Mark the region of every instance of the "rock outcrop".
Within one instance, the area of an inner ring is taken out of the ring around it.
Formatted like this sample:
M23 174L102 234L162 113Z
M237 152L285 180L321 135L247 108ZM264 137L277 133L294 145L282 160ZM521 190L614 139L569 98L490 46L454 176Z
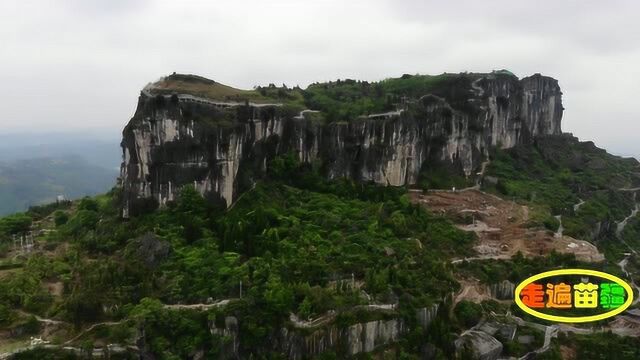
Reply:
M210 331L212 335L216 335L220 337L224 340L220 349L220 359L236 359L240 358L239 351L240 342L239 335L239 327L237 318L233 316L226 316L224 320L224 327L220 328L216 327L213 322L210 326Z
M400 319L392 319L388 320L379 320L355 324L341 329L333 325L318 329L308 334L303 334L298 331L283 328L277 350L285 354L288 359L296 360L310 358L329 350L336 351L350 356L358 354L371 352L379 348L387 346L398 340L405 333L404 322Z
M461 352L465 350L472 353L473 359L484 360L496 360L502 352L504 346L499 341L492 336L482 331L470 330L463 334L460 338L455 341L456 348Z
M165 89L161 93L152 85L142 90L135 115L123 131L121 181L124 192L124 217L138 207L151 204L161 206L174 199L181 186L191 184L203 195L228 206L258 178L264 174L269 160L278 155L293 152L302 162L319 163L327 178L343 177L385 185L397 186L417 184L420 171L442 161L468 177L473 177L492 147L509 148L521 143L529 142L538 135L559 134L562 114L561 92L556 80L538 74L519 80L515 76L493 73L464 75L473 79L468 86L453 90L464 97L438 96L430 93L408 100L395 112L364 116L348 121L325 122L282 104L261 104L249 102L217 101Z
M399 317L383 320L376 320L358 323L346 326L339 326L334 321L324 322L317 326L298 326L293 322L291 326L282 328L275 334L270 335L272 339L272 350L281 353L291 360L296 360L312 358L328 351L351 356L358 354L371 352L387 347L399 340L408 330L403 319ZM242 358L240 347L239 325L236 317L226 316L223 324L210 323L210 333L226 340L220 350L220 358L229 359ZM420 325L426 330L437 313L438 305L431 306L433 307L417 309L417 319Z
M512 300L514 297L515 288L515 284L507 280L500 281L502 282L492 284L488 286L489 292L493 298L500 300Z

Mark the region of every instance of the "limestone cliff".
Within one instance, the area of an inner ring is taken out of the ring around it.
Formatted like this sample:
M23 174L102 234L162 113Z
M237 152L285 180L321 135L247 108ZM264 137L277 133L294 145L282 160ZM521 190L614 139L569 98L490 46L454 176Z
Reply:
M304 162L318 163L328 178L346 177L359 181L370 181L384 185L399 186L416 184L421 171L437 163L445 163L468 177L473 177L492 147L508 148L531 141L535 136L561 133L560 124L563 110L560 89L556 80L538 74L519 80L513 74L495 73L447 75L457 85L425 92L411 97L403 96L403 102L395 105L395 111L376 114L364 114L354 119L326 121L322 113L293 106L285 101L259 99L252 92L233 89L199 77L186 77L189 83L162 80L146 87L141 93L135 114L123 131L121 179L124 197L124 217L143 204L162 205L174 199L179 188L190 183L205 196L228 206L255 180L264 174L269 160L278 155L293 152Z
M273 350L284 355L289 359L294 360L313 358L325 352L330 351L351 356L362 353L369 353L398 341L408 330L403 319L396 315L390 317L389 312L385 312L389 318L385 320L376 320L340 326L332 321L322 322L316 326L304 326L292 324L288 327L284 327L270 335ZM227 316L224 320L224 326L217 327L213 321L210 325L210 333L227 339L221 358L229 359L242 357L239 349L241 340L239 334L238 319L232 316ZM435 305L427 308L416 309L417 321L425 330L436 317L439 305Z

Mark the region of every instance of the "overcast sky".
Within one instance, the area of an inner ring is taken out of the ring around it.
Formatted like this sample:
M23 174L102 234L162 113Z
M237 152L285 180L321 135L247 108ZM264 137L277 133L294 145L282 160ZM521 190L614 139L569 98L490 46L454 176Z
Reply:
M348 78L373 81L409 73L431 74L468 71L482 72L505 68L522 77L538 72L558 78L564 93L565 116L562 129L618 154L640 155L638 89L640 74L640 3L633 1L540 0L536 1L436 1L414 0L339 1L267 0L248 1L104 0L1 0L0 5L0 134L29 131L99 131L117 136L134 112L139 92L144 85L174 71L199 74L232 86L246 88L271 83L305 86L312 82Z

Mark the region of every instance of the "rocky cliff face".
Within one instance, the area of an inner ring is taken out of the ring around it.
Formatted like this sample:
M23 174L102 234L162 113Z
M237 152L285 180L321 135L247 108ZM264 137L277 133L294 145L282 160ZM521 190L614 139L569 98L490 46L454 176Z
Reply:
M538 135L559 134L562 114L561 92L556 80L538 74L521 80L513 76L493 74L475 74L467 86L455 91L464 95L464 101L427 93L407 101L394 112L364 116L350 121L328 123L280 104L259 104L248 102L216 101L177 92L159 92L151 85L141 93L135 115L123 131L121 181L125 197L124 216L143 204L156 203L161 206L174 199L181 186L191 184L202 194L227 206L256 179L264 174L268 161L279 154L295 152L301 161L319 163L328 178L345 177L360 181L370 181L383 185L398 186L416 184L421 171L436 163L446 163L467 177L473 177L492 146L506 148L530 141Z
M316 327L303 327L299 328L295 326L281 328L277 334L271 334L273 350L281 353L291 360L296 360L313 358L327 351L333 351L337 353L352 356L363 353L368 353L392 344L400 339L408 330L403 319L399 317L385 320L377 320L359 323L341 327L332 322ZM225 348L221 349L221 358L229 359L242 358L239 333L238 320L232 316L226 316L224 327L217 328L213 322L210 327L211 334L226 338ZM439 306L435 305L428 308L417 309L417 322L426 329L435 318Z

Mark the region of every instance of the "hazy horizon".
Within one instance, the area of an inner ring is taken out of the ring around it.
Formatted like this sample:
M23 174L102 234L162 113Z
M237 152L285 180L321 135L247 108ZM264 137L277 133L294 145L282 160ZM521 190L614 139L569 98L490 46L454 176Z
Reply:
M86 1L74 0L62 3L50 0L38 0L29 2L5 2L0 5L5 20L0 26L0 65L4 70L0 76L6 86L0 89L4 116L0 122L0 135L59 132L107 133L116 138L134 113L140 89L148 83L173 72L198 74L234 87L245 88L272 83L306 87L309 83L348 78L371 81L408 74L438 74L444 72L487 72L497 69L508 69L520 77L540 73L558 79L564 94L565 111L562 129L616 154L640 157L640 144L634 139L640 130L635 103L635 80L640 74L640 26L634 17L640 5L632 1L539 3L454 1L446 3L410 0L353 2L241 1L221 3L138 0Z

